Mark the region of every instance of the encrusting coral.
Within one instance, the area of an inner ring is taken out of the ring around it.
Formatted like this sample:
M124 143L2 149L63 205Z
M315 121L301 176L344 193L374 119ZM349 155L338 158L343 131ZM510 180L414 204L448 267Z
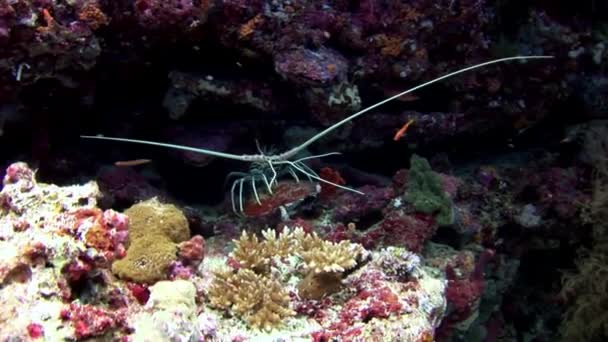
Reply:
M336 243L321 239L316 233L307 233L301 228L290 229L286 226L278 236L275 230L268 229L262 232L264 239L260 240L256 235L243 231L239 240L234 240L235 248L230 257L238 267L234 269L226 268L215 272L215 277L209 289L208 294L211 306L229 311L245 320L252 327L270 330L281 323L282 319L296 314L289 308L290 297L280 281L271 275L271 267L275 258L297 257L303 262L304 277L298 286L299 296L318 299L339 289L342 276L345 271L353 268L369 254L361 245L343 241Z
M124 212L130 218L129 243L125 258L115 261L112 266L112 271L120 277L142 283L153 283L167 278L169 265L177 259L178 243L188 240L190 235L187 219L181 211L173 205L160 203L156 198L136 204Z

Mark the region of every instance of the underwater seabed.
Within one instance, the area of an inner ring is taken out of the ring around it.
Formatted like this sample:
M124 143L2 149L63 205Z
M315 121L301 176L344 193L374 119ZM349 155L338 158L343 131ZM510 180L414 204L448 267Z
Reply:
M161 194L135 204L122 212L100 208L100 200L107 197L93 180L83 185L59 186L37 182L35 172L26 163L13 163L7 168L0 200L2 210L0 218L0 319L4 340L199 341L400 341L484 340L487 336L509 341L517 337L516 323L502 311L513 304L514 284L529 281L529 253L554 253L555 241L539 241L537 235L547 234L547 227L560 227L560 221L576 222L579 210L576 203L589 203L575 168L559 168L550 154L531 165L532 154L485 160L489 163L461 169L458 177L434 171L427 160L413 154L409 168L396 172L391 184L359 186L365 196L326 185L314 186L282 178L273 193L247 199L245 216L233 214L227 206L210 210L196 221L191 218L193 208L172 204ZM322 176L342 185L344 181L337 170L325 168Z
M0 222L1 277L2 289L0 319L3 323L2 335L6 340L41 339L51 341L84 339L138 341L283 341L324 340L332 336L357 340L430 340L446 309L446 277L438 268L423 265L418 255L403 248L391 247L368 251L359 244L347 242L334 243L304 231L302 227L284 228L278 236L273 230L266 230L262 239L235 231L227 231L203 242L200 236L190 237L185 217L174 206L160 203L155 199L137 204L123 214L97 208L97 200L101 194L95 183L62 187L37 182L33 171L24 163L15 163L8 167L1 194L3 210ZM236 242L233 252L229 254L232 237ZM144 239L146 248L138 248L138 241Z

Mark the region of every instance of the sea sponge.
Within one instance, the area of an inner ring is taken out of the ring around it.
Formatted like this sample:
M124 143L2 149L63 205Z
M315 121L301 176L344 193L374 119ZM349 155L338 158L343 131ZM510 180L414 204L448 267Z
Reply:
M187 219L179 209L173 205L161 203L154 198L135 205L125 211L130 221L128 246L125 258L115 261L112 266L112 271L119 277L142 283L152 283L166 278L169 265L177 259L177 244L190 238L190 233Z

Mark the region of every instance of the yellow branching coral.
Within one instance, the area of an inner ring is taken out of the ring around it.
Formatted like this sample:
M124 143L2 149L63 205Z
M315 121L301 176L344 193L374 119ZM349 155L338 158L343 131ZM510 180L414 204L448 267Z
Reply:
M256 235L249 235L244 231L239 240L234 240L235 248L230 256L239 262L240 266L245 268L254 269L261 272L267 269L269 258L268 251L262 241L261 243Z
M234 272L230 269L226 268L213 272L214 276L213 280L208 290L208 298L212 307L226 310L230 309L235 300L234 298L238 292L238 288L233 280Z
M252 327L266 330L270 330L275 326L279 325L284 318L296 314L289 307L290 300L287 292L278 281L266 276L258 274L248 269L240 269L236 272L225 270L215 272L215 278L209 289L208 295L212 306L222 309L229 310L246 321Z
M354 244L347 241L343 241L337 243L321 240L321 242L308 250L303 250L300 254L306 265L307 269L316 274L323 273L340 273L352 268L357 264L356 258L362 255L364 251L360 245Z
M357 264L357 258L361 257L365 251L361 245L343 241L336 243L321 239L316 233L308 234L301 228L290 229L286 228L277 236L275 231L271 229L261 232L265 239L261 242L255 234L250 234L244 231L239 240L234 240L236 248L231 255L243 267L249 268L261 273L267 270L272 257L294 255L300 256L304 260L307 269L315 273L330 272L342 272L353 267Z
M289 306L289 296L279 281L269 276L273 258L282 258L292 256L298 256L306 273L298 286L298 292L302 298L319 299L340 289L343 272L356 266L358 261L367 253L361 245L344 241L337 243L323 240L316 233L308 234L301 228L290 229L286 227L278 235L275 230L269 229L262 232L263 240L251 233L244 231L238 240L234 240L235 247L230 256L241 266L237 272L229 269L217 271L208 292L211 305L217 308L227 310L242 318L251 326L268 330L280 323L282 319L293 314Z
M243 319L252 327L269 330L280 324L284 318L294 315L293 311L289 308L290 300L288 293L279 281L270 275L272 260L296 255L303 264L306 273L298 288L300 295L306 298L321 298L326 295L337 291L341 286L343 272L354 267L367 253L361 245L344 241L337 243L322 240L316 233L308 234L301 228L290 229L286 226L279 235L275 230L269 229L262 232L263 239L244 231L238 240L234 240L235 247L230 256L241 266L236 270L226 268L214 272L215 276L208 290L208 296L211 306L219 309L226 310Z
M269 269L271 258L276 256L283 257L292 254L294 249L294 239L291 232L287 229L277 237L275 230L269 229L261 233L265 239L261 242L255 234L249 234L244 230L239 240L234 240L235 248L231 255L235 260L239 262L242 267L251 269L259 273L266 273Z

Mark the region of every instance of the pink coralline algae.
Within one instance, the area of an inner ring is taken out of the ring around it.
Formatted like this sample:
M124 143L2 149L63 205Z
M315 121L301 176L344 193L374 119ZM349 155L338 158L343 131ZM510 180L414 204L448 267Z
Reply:
M125 324L125 311L112 311L105 310L89 305L71 304L63 309L60 314L61 319L70 323L74 330L74 334L76 338L81 339L89 338L103 335L109 331Z
M148 300L150 295L150 291L147 285L145 284L134 283L130 283L126 285L131 292L132 296L136 299L139 304L144 305Z
M128 235L128 216L111 210L102 211L98 209L79 209L67 215L73 215L74 225L67 232L81 238L90 247L94 247L105 254L107 260L111 261L115 259L124 257L125 253L125 245Z
M168 131L168 138L170 143L206 149L221 152L227 152L232 142L231 133L224 130L218 130L187 128L183 126L171 127ZM208 165L215 159L215 157L189 151L171 151L170 153L186 163L194 166L201 167Z
M43 327L39 324L35 323L31 323L27 326L27 330L30 338L35 339L41 338L44 337L44 331Z
M448 299L450 310L453 310L453 314L465 318L469 317L474 309L475 309L478 301L483 291L483 283L477 280L463 279L452 279L449 280L446 294Z
M421 252L425 244L435 233L437 229L437 225L433 217L428 215L419 213L413 214L407 214L402 210L387 210L387 212L381 220L366 230L356 230L348 227L356 227L356 223L347 225L339 224L331 228L327 238L332 241L350 240L360 243L367 248L374 248L382 246L402 246L406 247L411 251L417 253Z
M387 215L380 224L380 228L383 234L385 243L389 243L393 245L401 246L405 246L410 250L417 253L421 251L426 241L430 239L435 233L437 226L432 217L424 214L407 215L400 211L396 210Z
M0 211L0 246L5 254L0 263L0 281L4 285L0 305L20 317L30 317L34 323L18 319L5 326L6 332L27 331L32 338L42 334L49 339L74 337L81 338L103 334L118 326L119 317L114 314L104 314L104 309L95 306L75 304L65 307L64 301L78 301L78 294L72 286L80 287L87 283L96 284L101 288L110 281L105 270L113 260L124 256L124 246L128 232L128 218L124 215L111 210L103 211L95 206L100 193L94 182L79 186L59 187L37 182L31 169L25 163L16 163L9 166L0 196L11 204ZM59 319L70 320L74 331L58 329ZM92 298L105 292L101 289L90 292Z
M345 191L341 192L336 195L335 201L336 205L333 211L333 220L345 223L352 222L356 222L366 217L375 215L383 209L390 201L394 195L394 191L390 188L386 188L368 185L358 189L366 194L365 196Z
M158 0L135 0L134 5L135 15L140 25L147 28L156 30L172 28L178 28L184 30L191 30L205 23L210 5L211 1L175 0L164 1Z
M339 171L333 169L328 167L325 167L320 170L319 174L320 178L324 179L336 184L341 185L347 184L346 182L342 177ZM339 188L333 185L325 183L321 183L321 190L319 196L320 199L326 201L332 198L336 193Z
M74 261L67 263L61 270L65 277L68 283L75 283L80 281L86 277L93 269L93 265L87 261L79 260L74 260Z
M33 171L24 163L15 163L10 165L6 170L5 176L3 180L4 184L12 184L21 181L29 182L33 181L34 175Z
M541 173L531 176L528 181L530 186L536 188L535 191L540 200L543 211L550 211L556 214L559 219L572 219L577 213L580 207L577 203L582 203L586 200L586 196L579 190L581 179L580 170L574 168L568 169L556 168L553 168L539 172Z
M301 49L286 52L279 55L275 58L275 67L277 72L284 77L298 83L310 85L326 85L329 83L338 81L345 78L348 67L347 60L337 52L329 49L324 48L316 51Z
M32 1L19 0L15 1L4 1L0 6L0 48L3 52L0 65L0 79L10 80L9 75L15 74L8 84L19 82L32 83L45 76L56 77L63 74L67 71L81 70L88 70L94 66L101 51L100 43L93 33L100 27L106 25L109 21L96 0L77 1L61 4L50 1Z
M275 68L276 72L290 81L304 88L302 99L307 103L315 120L326 126L345 116L345 113L353 112L359 109L361 104L357 87L347 82L348 60L336 51L323 47L316 50L311 50L302 48L279 53L275 58Z
M197 264L201 262L204 258L205 246L205 242L203 237L199 235L196 235L189 240L181 243L178 246L178 256L184 263L189 264Z
M181 261L174 261L169 265L168 270L168 279L173 280L181 279L188 280L192 278L195 273L195 271L192 267L188 265L184 265Z
M472 253L462 252L458 253L446 266L446 275L448 282L446 292L446 296L448 304L448 311L439 330L441 335L449 335L454 327L463 322L470 324L469 319L478 314L481 297L485 288L484 270L488 263L494 258L495 254L493 250L488 249L481 252L477 258Z
M274 112L279 108L280 100L274 93L270 83L251 80L225 79L220 76L211 74L195 74L177 71L171 71L168 75L171 85L164 98L163 105L168 111L171 118L177 119L185 115L191 104L196 100L221 101L250 106L254 110L266 112ZM197 131L189 127L178 133L184 134ZM229 135L224 132L216 132L216 134L225 135L224 139L231 140ZM174 135L179 138L179 134Z
M405 341L419 341L439 323L445 303L427 291L431 289L438 290L444 287L441 282L435 283L421 273L420 261L415 258L402 257L409 253L402 248L388 248L375 253L371 262L344 281L348 286L344 294L331 300L339 303L338 307L320 306L314 316L325 328L312 334L313 341L331 341L336 339L347 341L392 339L396 338ZM429 325L413 327L414 317L418 317L423 314ZM397 278L392 270L399 269L407 273Z

